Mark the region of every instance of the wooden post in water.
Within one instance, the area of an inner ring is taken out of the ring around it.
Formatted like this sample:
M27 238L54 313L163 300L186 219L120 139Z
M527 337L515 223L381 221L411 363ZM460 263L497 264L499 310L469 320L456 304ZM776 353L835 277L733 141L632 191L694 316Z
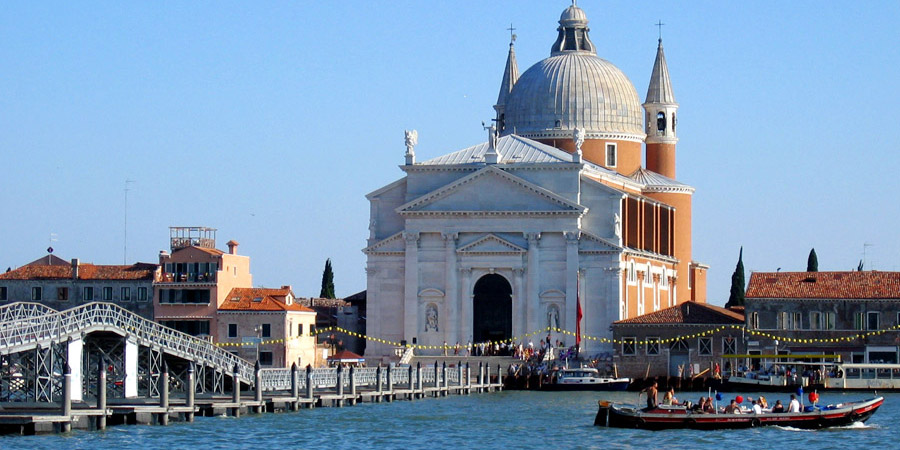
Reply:
M449 382L448 377L447 366L446 361L443 361L442 366L442 389L440 393L441 396L447 396L449 389Z
M466 384L466 391L465 389L466 394L470 394L471 392L471 367L469 362L467 360L467 363L465 369L466 381L465 386Z
M338 398L335 402L338 407L343 406L344 384L343 386L343 366L339 363L336 370L336 393Z
M439 368L437 360L435 360L434 367L433 366L434 372L434 386L435 390L433 395L434 397L438 397L439 396L440 386L440 377Z
M479 361L479 368L478 383L479 387L478 388L478 392L483 392L485 391L484 386L484 369L483 362Z
M350 397L349 401L351 405L355 405L357 396L357 392L355 376L355 366L350 366L349 371L349 377Z
M408 399L412 400L414 397L414 388L415 390L414 381L414 368L410 365L407 370L408 374L408 391L409 389Z
M307 365L305 378L306 384L306 399L307 397L309 407L311 408L315 406L314 397L314 386L312 378L312 370L311 365Z
M233 385L232 399L232 403L234 403L233 412L233 417L240 417L240 408L241 410L240 402L241 394L240 389L239 368L238 363L235 363L233 367L232 377Z
M72 379L71 368L66 361L63 376L62 396L61 415L64 416L64 421L60 425L62 432L69 432L72 428L71 406L72 398Z
M389 365L387 368L387 395L386 400L391 403L393 399L393 384L392 369Z
M168 425L169 392L169 370L167 362L163 361L162 370L159 377L159 383L158 387L160 396L159 405L163 410L158 416L158 423L161 425Z
M291 411L298 411L299 401L299 371L296 362L293 362L291 369Z
M375 401L380 403L382 400L383 384L382 386L383 380L383 372L380 362L376 369L376 394Z
M421 362L417 362L416 370L417 376L416 380L417 382L417 396L420 398L424 397L424 389L423 374L423 370L421 366Z
M97 388L97 407L101 414L101 415L97 417L96 428L99 430L105 429L107 420L106 412L107 406L107 373L105 359L102 355L98 362L97 373L98 377Z
M195 413L194 412L196 387L195 378L195 363L191 360L188 367L187 378L186 407L191 408L185 415L186 422L193 422Z
M254 401L257 403L254 407L254 412L258 414L263 412L263 405L261 405L262 399L262 393L263 389L262 382L262 376L260 364L259 360L257 360L254 365Z

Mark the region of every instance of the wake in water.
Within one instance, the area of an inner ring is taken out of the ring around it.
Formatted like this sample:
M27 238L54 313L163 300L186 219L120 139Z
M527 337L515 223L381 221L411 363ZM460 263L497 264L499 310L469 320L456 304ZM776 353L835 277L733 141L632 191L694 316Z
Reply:
M774 426L774 428L786 431L799 432L815 432L833 430L845 430L868 429L875 429L880 428L876 425L868 425L862 422L853 422L852 424L845 426L841 426L831 427L824 429L820 430L808 429L801 429L793 427L787 426Z

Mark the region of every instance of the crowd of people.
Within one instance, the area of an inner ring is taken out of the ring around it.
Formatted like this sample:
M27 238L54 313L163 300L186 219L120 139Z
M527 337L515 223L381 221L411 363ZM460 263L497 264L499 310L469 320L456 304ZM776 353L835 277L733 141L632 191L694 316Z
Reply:
M788 412L793 413L798 413L802 411L802 405L796 395L791 394L787 409L779 399L770 407L766 398L762 395L755 399L748 397L749 406L743 405L744 398L741 396L731 399L728 405L717 409L713 402L713 398L701 396L696 404L689 401L679 402L675 395L673 387L664 393L661 405L666 406L678 406L686 408L694 413L751 414L780 413ZM658 397L658 384L655 382L641 391L641 395L646 394L647 410L659 408ZM717 395L717 400L721 397Z

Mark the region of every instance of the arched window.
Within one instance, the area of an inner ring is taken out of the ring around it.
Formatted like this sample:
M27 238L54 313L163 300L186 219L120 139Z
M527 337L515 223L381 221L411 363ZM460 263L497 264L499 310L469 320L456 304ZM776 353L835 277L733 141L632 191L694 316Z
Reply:
M675 132L677 123L676 116L674 112L673 111L671 119L672 121L673 132Z
M664 135L665 134L666 126L666 116L664 112L660 111L657 115L657 128L658 134Z

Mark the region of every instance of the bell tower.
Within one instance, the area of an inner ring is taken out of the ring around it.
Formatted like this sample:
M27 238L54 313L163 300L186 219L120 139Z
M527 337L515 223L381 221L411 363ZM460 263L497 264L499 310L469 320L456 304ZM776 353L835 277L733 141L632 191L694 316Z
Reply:
M661 38L660 38L646 98L643 108L645 109L646 157L646 168L669 178L676 179L676 174L677 113L678 105L675 99L670 80L666 62Z

